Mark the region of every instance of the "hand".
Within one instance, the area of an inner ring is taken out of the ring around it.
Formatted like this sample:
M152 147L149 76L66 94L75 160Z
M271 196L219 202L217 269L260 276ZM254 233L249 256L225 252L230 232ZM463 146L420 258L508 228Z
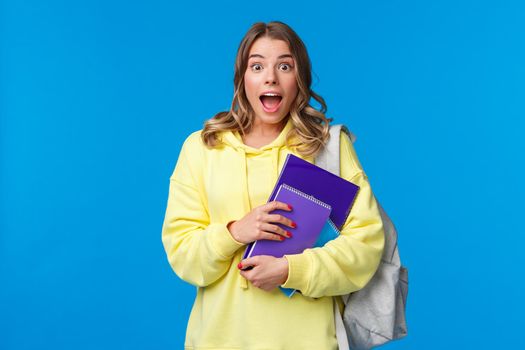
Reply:
M241 261L238 266L241 270L247 267L254 267L248 271L240 270L241 275L252 283L256 287L266 291L270 291L281 285L287 280L289 270L288 261L285 257L277 258L271 256L262 255L260 256L251 257Z
M255 208L241 219L232 223L227 226L233 238L240 243L248 244L254 241L263 239L281 241L287 238L291 237L291 233L283 229L274 223L279 223L290 227L295 228L295 224L290 219L278 214L270 214L270 212L279 209L287 211L292 211L291 207L284 203L276 201L272 201L256 208Z

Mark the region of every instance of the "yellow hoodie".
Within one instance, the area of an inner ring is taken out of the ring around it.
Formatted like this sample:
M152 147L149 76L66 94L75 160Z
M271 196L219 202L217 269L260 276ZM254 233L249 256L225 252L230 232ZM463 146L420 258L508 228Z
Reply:
M333 311L333 296L345 294L362 288L370 279L378 266L384 243L383 227L374 196L348 136L341 136L341 176L359 186L360 190L340 237L319 248L307 249L302 254L286 255L289 263L289 276L283 287L301 290L289 299L277 288L268 293L251 285L240 275L237 264L241 261L245 245L233 239L226 226L227 222L240 219L252 209L267 202L288 153L292 153L313 163L313 159L302 157L286 146L285 138L292 125L289 120L279 136L271 143L259 149L244 145L238 133L225 132L220 135L223 143L219 148L209 149L201 142L200 131L191 134L185 141L170 182L170 189L162 235L162 239L170 265L180 278L198 288L186 331L185 349L246 350L278 349L329 350L337 349Z

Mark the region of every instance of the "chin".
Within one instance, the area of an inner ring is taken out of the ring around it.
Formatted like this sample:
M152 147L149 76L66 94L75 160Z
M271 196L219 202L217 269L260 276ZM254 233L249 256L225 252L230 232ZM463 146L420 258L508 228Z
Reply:
M288 113L284 115L269 115L264 112L261 113L263 114L256 114L256 118L260 121L265 124L277 124L284 123L288 116Z

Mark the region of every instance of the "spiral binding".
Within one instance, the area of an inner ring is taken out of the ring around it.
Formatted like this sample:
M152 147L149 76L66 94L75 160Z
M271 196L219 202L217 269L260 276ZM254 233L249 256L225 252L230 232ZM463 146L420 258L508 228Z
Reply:
M332 228L337 232L340 234L340 230L336 227L332 220L329 218L327 221Z
M331 206L321 201L313 196L307 194L295 188L284 183L281 186L281 188L284 188L307 199L313 202L330 210L331 210Z

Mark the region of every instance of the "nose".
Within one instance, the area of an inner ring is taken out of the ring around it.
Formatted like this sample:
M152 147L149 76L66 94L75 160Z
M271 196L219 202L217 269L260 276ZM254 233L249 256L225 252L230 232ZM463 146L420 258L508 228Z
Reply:
M268 69L267 71L266 80L266 84L273 85L277 84L277 75L276 75L274 70L272 69Z

